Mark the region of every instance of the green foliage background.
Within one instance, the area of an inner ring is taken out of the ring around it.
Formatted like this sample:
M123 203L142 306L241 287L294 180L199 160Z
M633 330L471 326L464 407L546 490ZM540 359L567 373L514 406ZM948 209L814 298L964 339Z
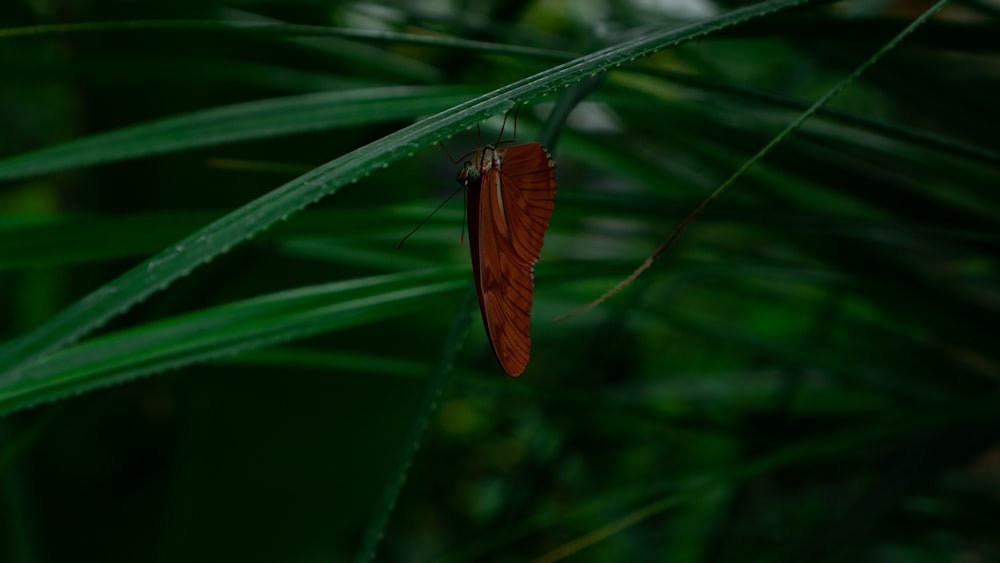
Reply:
M734 182L646 274L598 308L561 323L549 320L592 301L642 263L693 209L810 106L932 6L921 2L723 2L695 17L636 2L321 2L141 3L13 0L0 11L0 432L0 561L330 561L375 559L385 561L1000 561L1000 430L997 255L1000 248L1000 136L997 132L1000 9L987 1L955 1L899 44ZM453 190L456 169L436 143L457 155L497 136L502 114L519 104L517 139L545 141L558 160L556 208L536 276L532 361L522 378L506 379L495 362L477 316L459 201L449 204L398 250L393 245Z

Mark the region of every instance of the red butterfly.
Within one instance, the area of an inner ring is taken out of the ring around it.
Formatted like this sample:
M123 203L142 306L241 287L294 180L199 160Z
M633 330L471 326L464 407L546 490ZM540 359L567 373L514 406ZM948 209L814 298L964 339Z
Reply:
M529 359L530 341L530 314L534 281L534 265L538 259L554 205L555 183L555 164L546 149L539 142L499 147L504 142L499 141L473 151L470 160L466 161L457 178L458 182L467 188L467 205L470 245L474 278L484 325L498 361L509 377L516 377L523 372Z

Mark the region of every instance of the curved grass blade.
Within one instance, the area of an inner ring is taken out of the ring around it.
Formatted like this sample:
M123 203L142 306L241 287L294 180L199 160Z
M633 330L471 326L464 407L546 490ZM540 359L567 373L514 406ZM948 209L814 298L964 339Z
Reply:
M26 367L18 383L0 388L0 414L151 374L325 332L361 325L405 314L424 307L429 296L462 288L467 284L468 268L439 268L431 270L362 278L286 291L186 314L100 337L58 352Z
M13 156L0 160L0 181L17 179L76 168L196 148L374 123L381 123L433 113L467 100L482 90L461 86L436 87L416 86L381 87L340 92L326 92L276 98L218 107L140 124L82 138L65 143Z
M377 547L383 536L396 501L406 481L408 472L430 418L435 409L452 371L455 359L463 344L472 319L472 313L477 304L475 287L470 285L455 316L438 360L428 381L424 396L415 415L400 453L401 457L397 465L397 470L391 481L387 486L372 520L366 530L363 544L354 561L360 563L371 561L374 557Z
M5 370L0 376L0 390L20 382L26 365L36 358L78 339L190 271L310 204L381 167L385 167L417 150L434 144L493 115L672 45L782 10L811 3L817 0L773 0L726 13L713 19L653 32L582 57L503 87L414 124L353 151L293 180L196 232L100 288L64 310L42 326L0 348L0 364Z
M947 4L949 0L941 0L912 22L875 53L859 65L849 74L828 90L814 103L773 138L729 177L699 205L683 219L666 240L637 268L627 277L593 301L566 314L556 317L555 322L568 319L593 309L626 287L652 266L655 261L674 244L677 239L698 216L730 186L776 146L804 123L884 55L893 49L907 36L914 31Z

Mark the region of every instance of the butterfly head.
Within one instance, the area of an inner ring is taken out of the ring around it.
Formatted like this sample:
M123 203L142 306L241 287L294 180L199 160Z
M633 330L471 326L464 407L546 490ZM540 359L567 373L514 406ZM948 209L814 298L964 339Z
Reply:
M470 183L474 184L480 180L480 171L474 164L472 161L466 161L458 174L457 179L458 183L467 188L469 187Z

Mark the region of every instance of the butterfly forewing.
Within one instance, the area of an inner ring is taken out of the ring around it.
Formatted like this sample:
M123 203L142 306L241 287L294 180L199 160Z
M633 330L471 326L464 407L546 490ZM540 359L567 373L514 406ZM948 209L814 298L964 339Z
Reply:
M553 208L555 191L554 164L545 149L537 142L503 148L487 147L481 150L473 161L478 168L477 172L480 186L470 185L468 197L469 231L474 276L484 323L496 356L507 374L514 377L522 373L527 363L530 350L530 315L533 287L533 266L538 259Z

